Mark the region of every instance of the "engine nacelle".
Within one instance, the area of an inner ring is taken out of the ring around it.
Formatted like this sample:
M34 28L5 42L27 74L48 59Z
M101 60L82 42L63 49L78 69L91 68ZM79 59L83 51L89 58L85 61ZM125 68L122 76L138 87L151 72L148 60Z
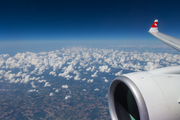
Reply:
M171 67L161 68L159 69L150 71L142 72L137 72L126 74L125 74L114 79L111 84L109 89L108 96L108 102L110 114L112 119L115 120L180 120L180 66L175 66Z

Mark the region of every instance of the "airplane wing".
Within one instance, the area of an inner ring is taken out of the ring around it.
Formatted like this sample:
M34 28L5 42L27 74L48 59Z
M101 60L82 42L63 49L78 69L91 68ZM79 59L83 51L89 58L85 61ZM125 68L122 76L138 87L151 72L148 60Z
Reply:
M180 66L173 66L169 67L161 68L154 70L150 71L132 72L134 73L123 74L113 80L109 88L108 95L108 103L110 115L112 120L180 120L180 83ZM159 39L163 42L172 47L180 51L180 39L175 38L165 34L158 32L158 20L155 20L152 26L149 31L152 35Z
M157 38L166 44L179 51L180 51L180 39L175 38L171 36L165 34L158 31L158 20L156 19L148 32L153 35L153 36Z

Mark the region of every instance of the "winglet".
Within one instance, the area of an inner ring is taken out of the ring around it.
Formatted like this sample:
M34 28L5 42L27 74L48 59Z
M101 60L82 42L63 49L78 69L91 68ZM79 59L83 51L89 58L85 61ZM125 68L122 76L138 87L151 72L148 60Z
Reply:
M149 31L148 32L152 33L153 32L154 33L159 32L158 29L158 20L156 19L152 25Z

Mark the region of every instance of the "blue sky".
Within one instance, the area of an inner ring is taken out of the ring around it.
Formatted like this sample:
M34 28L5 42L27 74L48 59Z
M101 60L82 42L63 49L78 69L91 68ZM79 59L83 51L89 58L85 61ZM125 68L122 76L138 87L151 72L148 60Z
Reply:
M0 1L0 41L8 41L9 43L19 41L54 41L74 40L72 41L81 40L85 41L90 40L92 41L97 40L117 40L121 42L126 41L132 41L146 40L147 43L156 41L156 39L147 32L155 19L159 19L159 30L167 34L180 38L179 32L178 31L180 27L179 17L180 13L179 0L158 0L110 0L67 0L15 0L7 0L5 1Z

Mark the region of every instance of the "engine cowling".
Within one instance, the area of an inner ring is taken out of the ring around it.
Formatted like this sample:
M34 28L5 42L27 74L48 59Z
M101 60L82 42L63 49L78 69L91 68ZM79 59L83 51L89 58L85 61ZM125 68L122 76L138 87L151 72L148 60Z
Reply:
M115 120L180 120L180 66L175 66L171 67L161 68L159 69L150 71L142 72L137 72L126 74L125 74L114 79L111 84L109 89L108 96L108 102L110 114L112 119Z

